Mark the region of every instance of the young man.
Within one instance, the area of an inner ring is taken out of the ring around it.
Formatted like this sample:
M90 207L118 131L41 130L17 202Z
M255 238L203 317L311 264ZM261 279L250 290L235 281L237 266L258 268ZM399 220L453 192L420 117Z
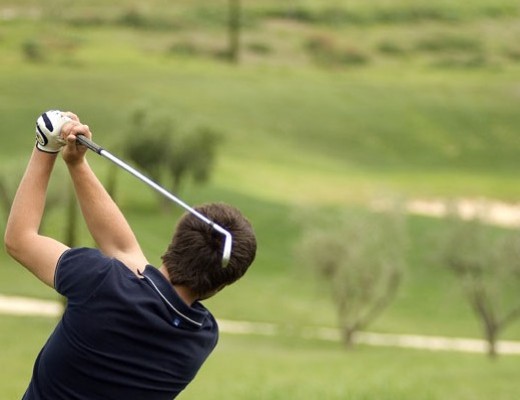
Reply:
M52 111L43 114L37 122L37 142L13 202L5 234L5 245L8 253L37 277L67 298L67 306L61 320L36 359L31 381L23 400L169 400L177 396L193 378L217 343L218 327L212 315L199 301L213 295L242 276L255 258L256 240L251 225L235 208L222 204L209 204L196 209L232 233L233 248L228 267L221 266L223 236L190 214L184 214L157 270L150 265L122 213L104 189L85 159L86 148L76 143L76 135L92 136L89 127L81 123L75 114ZM39 234L49 179L59 151L67 165L86 224L99 249L70 248L56 240Z

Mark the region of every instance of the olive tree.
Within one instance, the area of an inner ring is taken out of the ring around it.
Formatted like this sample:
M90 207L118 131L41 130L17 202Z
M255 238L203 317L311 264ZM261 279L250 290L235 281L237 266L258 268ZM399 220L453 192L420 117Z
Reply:
M344 343L348 347L353 346L355 333L367 327L393 300L399 287L405 266L406 234L404 220L401 214L380 214L359 213L341 215L333 223L314 227L307 227L297 249L299 258L311 267L326 284L337 310L338 319Z
M488 355L493 358L497 355L497 342L499 334L516 319L520 317L520 230L500 230L486 226L478 217L468 222L451 215L447 220L447 227L441 242L440 254L443 262L456 276L472 309L482 326L484 337L488 344Z
M189 126L177 124L171 115L150 114L147 110L139 109L132 114L130 131L122 145L125 155L156 182L176 193L180 191L182 184L190 178L197 183L204 183L209 179L216 160L216 149L220 135L211 127L200 125Z
M219 136L213 129L203 126L195 128L187 134L178 136L176 141L175 139L170 147L170 155L167 164L167 168L170 173L172 180L172 192L178 192L183 182L187 177L191 177L195 183L204 183L210 178L210 174L216 159L216 148Z

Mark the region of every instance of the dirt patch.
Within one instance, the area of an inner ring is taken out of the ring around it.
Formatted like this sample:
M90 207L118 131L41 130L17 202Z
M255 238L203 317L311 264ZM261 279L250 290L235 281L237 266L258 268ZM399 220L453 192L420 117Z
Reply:
M479 218L484 222L493 225L509 228L520 228L520 203L508 203L500 201L487 199L460 198L455 200L439 199L414 199L406 202L406 210L411 214L422 215L441 218L451 212L456 211L460 217L467 220ZM390 208L390 204L384 201L376 201L371 204L373 209L382 211Z

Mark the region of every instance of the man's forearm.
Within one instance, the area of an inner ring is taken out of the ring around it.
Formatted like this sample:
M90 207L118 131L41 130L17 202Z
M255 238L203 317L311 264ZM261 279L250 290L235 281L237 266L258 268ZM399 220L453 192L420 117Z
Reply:
M121 211L107 192L90 167L85 158L82 161L75 164L68 164L68 168L73 181L77 197L87 226L92 236L101 250L106 254L112 256L116 256L120 253L134 251L139 248L136 238Z

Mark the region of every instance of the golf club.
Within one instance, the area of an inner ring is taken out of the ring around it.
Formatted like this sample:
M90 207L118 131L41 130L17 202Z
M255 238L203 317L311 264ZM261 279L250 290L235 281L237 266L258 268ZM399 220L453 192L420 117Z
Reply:
M222 266L223 268L227 267L230 259L232 246L232 237L231 233L214 222L193 208L141 173L106 150L83 135L77 135L77 141L99 155L106 158L136 177L154 189L186 210L201 220L209 225L214 229L225 236L222 260Z

